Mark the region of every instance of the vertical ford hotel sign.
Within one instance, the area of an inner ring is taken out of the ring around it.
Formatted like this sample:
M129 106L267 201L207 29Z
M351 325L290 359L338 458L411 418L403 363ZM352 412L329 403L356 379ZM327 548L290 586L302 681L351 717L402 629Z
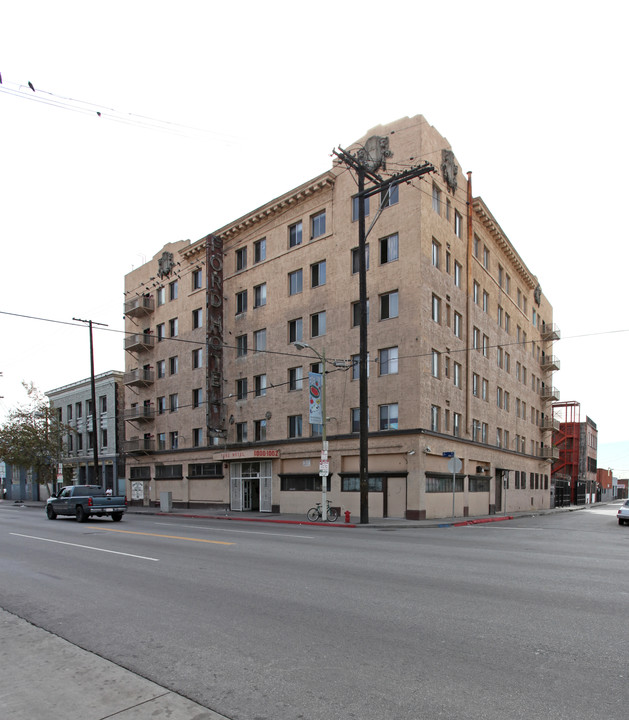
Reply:
M207 411L206 415L208 444L212 438L224 433L223 420L223 246L222 239L210 234L207 239L206 248L206 301L207 333L206 338L208 359L207 364L207 376L206 391Z

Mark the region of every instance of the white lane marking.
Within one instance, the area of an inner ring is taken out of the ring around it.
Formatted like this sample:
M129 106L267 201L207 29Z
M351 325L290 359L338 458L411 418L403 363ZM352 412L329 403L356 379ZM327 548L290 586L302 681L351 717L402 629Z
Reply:
M10 535L47 542L70 546L91 550L114 554L157 562L159 559L143 556L110 550L61 541L45 538L17 533L9 533Z
M246 534L256 534L273 536L311 539L314 539L315 536L308 536L278 533L255 531L236 530L234 529L217 528L213 527L211 529L220 532L228 532ZM206 526L191 526L187 525L186 527L197 529L202 529L206 530L210 529ZM179 526L175 523L163 523L157 522L156 525L169 526Z

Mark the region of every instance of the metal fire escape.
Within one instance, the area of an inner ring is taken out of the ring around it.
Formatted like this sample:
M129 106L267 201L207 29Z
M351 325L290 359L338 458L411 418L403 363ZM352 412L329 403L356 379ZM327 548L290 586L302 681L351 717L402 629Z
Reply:
M581 499L579 474L580 422L580 403L573 401L553 403L553 412L560 419L559 428L553 435L553 444L559 451L559 459L552 464L552 475L557 489L562 485L568 485L571 503L578 504L585 502L585 498Z

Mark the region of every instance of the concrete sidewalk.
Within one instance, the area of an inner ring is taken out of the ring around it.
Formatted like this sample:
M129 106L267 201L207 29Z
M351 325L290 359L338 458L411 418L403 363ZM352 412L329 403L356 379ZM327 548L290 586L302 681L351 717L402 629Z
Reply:
M302 514L265 513L232 511L213 508L174 508L168 512L164 512L157 506L129 505L127 514L153 515L257 523L266 523L312 525L334 529L370 529L439 528L456 527L511 520L515 519L582 510L597 506L606 505L607 503L593 504L508 513L501 513L471 517L452 517L423 520L409 520L402 518L370 518L368 524L360 524L359 516L350 516L350 523L345 523L343 513L335 523L311 522ZM29 501L21 502L9 500L0 501L0 505L38 509L45 515L45 503L40 501Z
M118 720L158 720L163 717L172 720L226 720L228 719L111 662L78 647L0 608L0 717L9 720L101 720L114 717Z

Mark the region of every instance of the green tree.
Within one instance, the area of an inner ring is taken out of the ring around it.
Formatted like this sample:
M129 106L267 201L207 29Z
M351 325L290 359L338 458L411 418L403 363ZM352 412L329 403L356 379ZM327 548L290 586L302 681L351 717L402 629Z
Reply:
M66 429L59 419L57 413L50 409L48 399L31 384L23 383L28 397L28 402L11 410L6 421L0 427L0 457L6 464L35 469L39 484L49 484L49 489L53 489L62 450L62 437Z

